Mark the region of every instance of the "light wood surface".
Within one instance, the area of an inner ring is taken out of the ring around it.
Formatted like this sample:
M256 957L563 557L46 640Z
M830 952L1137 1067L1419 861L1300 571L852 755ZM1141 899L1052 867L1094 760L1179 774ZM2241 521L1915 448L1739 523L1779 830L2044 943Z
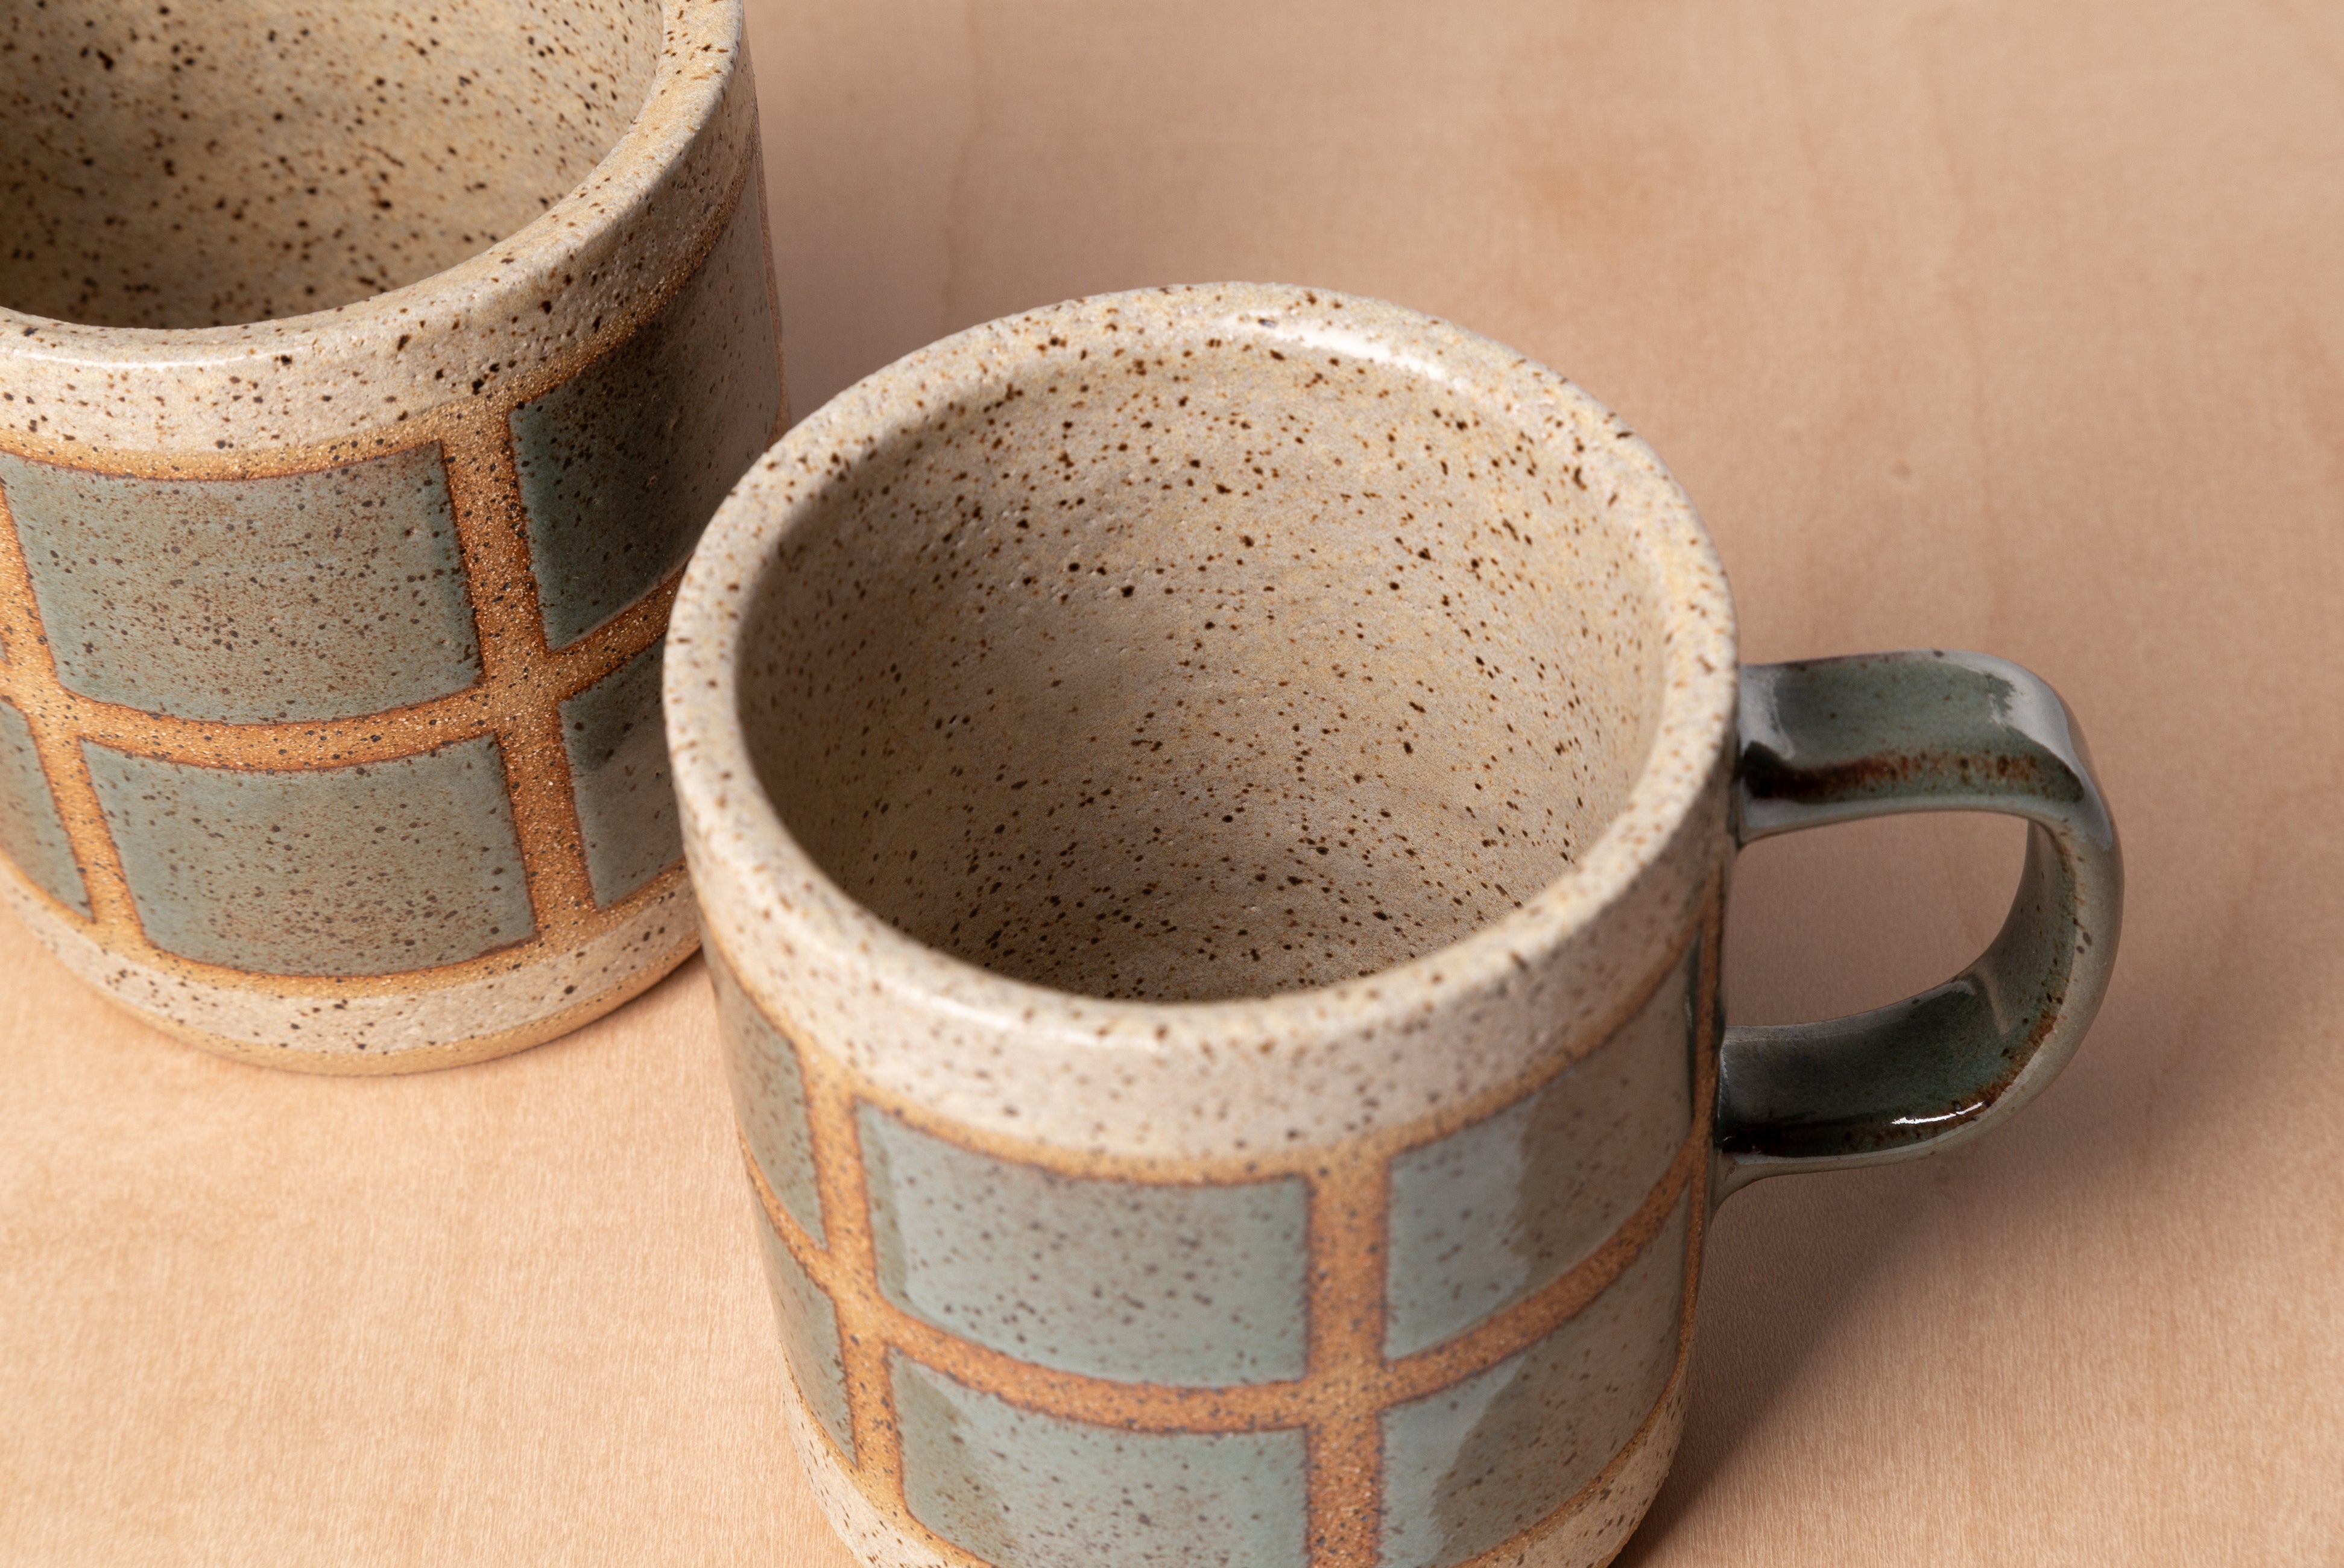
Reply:
M751 0L793 405L802 412L891 357L972 321L1085 291L1228 277L1320 284L1401 300L1509 341L1573 376L1652 440L1703 510L1734 581L1752 659L1937 643L1996 651L2043 672L2084 718L2127 844L2131 894L2124 947L2102 1020L2066 1077L2003 1135L1920 1166L1760 1185L1725 1209L1710 1252L1686 1448L1629 1564L2344 1563L2344 9L2323 0L1662 0L1657 4L933 4ZM0 1563L743 1563L844 1568L785 1452L777 1357L698 963L601 1025L507 1062L394 1081L305 1079L209 1059L112 1013L0 916ZM1952 818L1850 828L1764 845L1742 862L1728 941L1733 1016L1779 1021L1876 1003L1943 977L1991 936L2018 865L2009 824Z

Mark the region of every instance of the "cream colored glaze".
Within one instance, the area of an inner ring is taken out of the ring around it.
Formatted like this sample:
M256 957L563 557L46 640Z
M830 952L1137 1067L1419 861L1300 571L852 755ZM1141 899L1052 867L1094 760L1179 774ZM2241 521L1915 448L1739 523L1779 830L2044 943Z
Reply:
M1229 284L1080 300L974 329L913 356L852 389L793 431L719 511L681 592L666 663L670 738L702 908L765 1010L879 1085L974 1128L1112 1155L1197 1158L1315 1145L1417 1119L1601 1041L1621 1004L1677 948L1724 854L1722 783L1734 687L1732 619L1722 575L1687 502L1646 448L1577 389L1495 344L1389 306L1303 289ZM952 845L951 894L1047 899L1100 885L1118 915L1153 894L1112 879L1121 857L1161 838L1171 920L1209 922L1238 886L1351 830L1343 875L1314 888L1308 929L1322 940L1228 980L1243 915L1204 953L1125 946L1167 979L1170 1006L1086 994L1121 986L1116 965L1029 923L1022 966L978 967L991 927L950 928L958 910L904 880L912 842ZM1362 481L1357 521L1312 520L1307 495L1142 491L1143 472L1247 479L1278 410L1308 417L1303 470L1325 482L1338 456L1396 476ZM1466 495L1461 477L1410 502L1391 452L1422 449L1427 464L1501 470L1480 511L1449 520L1459 534L1541 533L1496 593L1423 521L1427 498ZM1485 678L1472 656L1550 690L1543 712L1599 714L1529 738L1420 698ZM1051 816L1108 783L1143 797L1056 869ZM1460 832L1491 784L1536 824L1518 848ZM1332 729L1354 710L1375 758L1296 757L1291 724ZM1205 398L1219 424L1167 436L1149 470L1155 399ZM1424 653L1402 642L1458 629L1436 600L1470 585L1474 637ZM1191 771L1195 794L1122 759L1157 733ZM1377 903L1406 916L1351 949L1336 917ZM1435 561L1391 591L1411 509ZM1173 718L1167 696L1194 692L1201 711L1249 711L1244 725ZM1202 660L1202 642L1240 604L1230 653ZM1162 593L1167 579L1229 574L1228 592ZM872 825L899 795L912 809L911 834ZM1385 834L1405 822L1430 850L1411 862ZM1461 741L1485 789L1447 771ZM1423 723L1428 763L1395 745ZM1245 696L1276 678L1298 681L1277 701ZM1235 823L1240 799L1269 825Z
M743 717L758 774L786 828L844 890L909 936L999 974L1083 995L1176 1002L1268 995L1361 976L1445 946L1520 907L1601 835L1648 746L1656 705L1658 622L1630 540L1604 532L1583 454L1537 451L1530 431L1497 430L1442 383L1387 376L1339 330L1316 353L1276 334L1170 339L1135 320L1130 349L1055 350L1009 372L1021 396L948 403L908 420L849 479L813 496L745 614Z
M637 994L672 969L698 944L687 879L672 873L621 917L558 953L505 967L465 966L458 978L440 984L427 970L409 978L403 991L339 994L332 980L258 977L251 984L227 984L160 967L130 954L110 952L24 884L14 868L0 861L0 898L66 966L123 1007L209 1049L271 1065L329 1073L412 1070L496 1056L556 1037Z
M705 218L755 153L753 85L739 66L738 10L732 0L666 0L621 25L592 24L571 56L530 57L528 25L425 23L401 107L423 111L475 141L428 177L413 159L397 178L422 186L416 205L433 209L427 230L363 256L318 251L284 275L342 299L305 314L158 333L51 318L41 311L86 308L99 321L143 309L112 280L85 304L35 278L0 269L0 345L8 370L0 435L14 450L69 460L77 447L154 454L160 471L204 471L254 448L385 444L382 431L447 400L497 395L657 308L660 280L679 273L704 240ZM490 66L541 99L537 136L516 147L497 109L447 79L474 25L514 46ZM184 325L213 311L266 315L284 303L271 272L243 273L233 284L207 283L157 275L156 321ZM382 47L353 16L318 25L341 41L308 51L320 91L348 76L353 59L334 51ZM277 110L253 104L250 75L181 87L227 126ZM166 152L171 172L141 161L129 177L188 202L201 161ZM341 199L389 178L388 153L354 135ZM393 115L389 129L423 147L448 144L419 119ZM0 81L38 80L26 25L10 18L24 57ZM207 185L247 184L232 154L202 173ZM46 119L22 104L6 113L36 147ZM87 231L89 220L45 197L60 233ZM43 154L23 151L14 178L38 184ZM460 187L496 174L473 213ZM142 39L135 60L145 63L152 44L168 56L170 38ZM320 108L312 133L327 137L338 111ZM461 93L466 102L421 104L436 93ZM109 159L131 157L127 138L116 137ZM536 13L569 32L549 0ZM175 234L191 264L201 246ZM440 211L453 178L457 206Z
M343 306L455 266L520 228L577 186L616 142L645 96L661 36L660 0L500 0L431 8L373 0L288 7L235 0L175 7L133 0L35 4L0 23L0 174L15 207L13 241L0 262L0 301L25 313L101 326L176 329L232 325Z

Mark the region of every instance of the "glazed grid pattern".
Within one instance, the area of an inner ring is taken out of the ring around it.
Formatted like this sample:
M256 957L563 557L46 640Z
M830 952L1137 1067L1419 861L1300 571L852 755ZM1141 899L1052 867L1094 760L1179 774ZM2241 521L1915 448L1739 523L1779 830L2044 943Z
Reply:
M1182 1162L1118 1159L998 1139L943 1120L871 1084L773 1020L795 1055L803 1080L823 1238L818 1241L791 1215L743 1139L743 1160L766 1224L834 1306L843 1359L852 1442L831 1450L856 1487L885 1517L945 1563L985 1568L985 1560L937 1534L911 1512L888 1364L894 1352L1022 1410L1093 1426L1150 1433L1305 1432L1308 1472L1307 1558L1312 1568L1369 1568L1382 1559L1382 1415L1391 1408L1451 1387L1531 1347L1586 1309L1662 1236L1681 1204L1688 1209L1683 1313L1669 1385L1625 1449L1544 1520L1460 1566L1495 1564L1577 1514L1642 1444L1682 1381L1697 1284L1710 1153L1719 905L1713 891L1702 926L1693 934L1694 1120L1665 1173L1604 1244L1527 1298L1445 1341L1396 1359L1383 1353L1391 1161L1519 1103L1623 1027L1684 965L1682 946L1618 1009L1532 1077L1437 1117L1308 1155ZM1308 1188L1308 1369L1301 1378L1225 1387L1180 1387L1119 1381L1039 1366L945 1331L898 1306L883 1292L858 1116L861 1107L881 1109L928 1135L995 1158L1075 1177L1138 1183L1230 1186L1298 1176Z
M53 897L14 866L19 886L48 914L93 937L108 951L193 981L330 1000L409 993L520 968L574 948L675 891L686 875L680 859L616 902L597 905L561 725L561 703L600 683L662 639L683 568L676 566L629 606L564 646L550 646L516 461L512 414L628 343L701 271L743 198L754 201L757 165L753 159L711 217L693 260L628 320L568 356L498 380L363 437L314 448L110 460L100 471L160 479L230 481L310 471L433 447L441 457L477 643L480 679L462 691L385 712L338 719L236 724L159 714L77 693L60 682L15 520L0 492L0 696L25 720L88 902L87 916ZM288 976L197 961L158 946L145 930L83 751L84 742L137 756L228 771L299 773L393 762L486 736L496 741L535 929L525 940L431 968L347 976ZM614 1003L605 993L528 1028L529 1039L548 1037ZM54 465L96 468L86 449L52 450L10 441L13 455ZM530 1040L483 1040L465 1055L491 1054ZM672 965L660 962L639 972L633 988L647 986ZM697 939L690 931L672 946L679 958Z

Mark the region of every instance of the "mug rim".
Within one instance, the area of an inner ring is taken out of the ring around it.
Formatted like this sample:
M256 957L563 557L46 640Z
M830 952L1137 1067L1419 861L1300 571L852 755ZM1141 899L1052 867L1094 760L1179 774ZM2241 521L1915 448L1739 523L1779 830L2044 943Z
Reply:
M207 368L256 352L256 338L298 340L309 354L368 347L419 309L493 309L533 292L547 269L580 257L601 234L649 197L721 104L732 71L695 69L697 55L720 50L727 66L742 57L743 0L660 0L661 30L651 84L619 137L581 180L524 226L489 242L463 260L394 288L302 314L195 328L102 326L16 310L0 301L0 342L12 357L39 356L68 362L118 364L126 354L157 369Z
M672 614L662 687L671 771L697 885L708 887L699 859L714 855L764 916L894 995L1022 1032L1137 1039L1169 1019L1191 1041L1285 1024L1306 1035L1333 1009L1355 1026L1419 1011L1435 998L1503 982L1594 927L1665 855L1710 790L1734 718L1738 684L1733 610L1723 570L1690 501L1648 445L1577 385L1506 346L1401 306L1320 288L1228 282L1088 296L992 320L940 339L864 378L794 426L740 481L712 519L683 577ZM1005 339L1099 335L1107 318L1143 316L1168 325L1208 314L1216 326L1313 349L1363 353L1409 374L1438 376L1484 407L1525 423L1541 413L1560 428L1608 441L1617 471L1643 488L1642 506L1611 510L1645 566L1660 612L1658 718L1627 792L1593 845L1511 912L1449 943L1362 976L1294 989L1205 1000L1113 998L1012 978L905 935L846 891L800 845L761 783L740 714L740 666L748 616L787 535L818 511L825 489L818 481L793 501L784 488L877 448L926 417L927 410L1000 380ZM704 917L707 935L751 983L724 922Z

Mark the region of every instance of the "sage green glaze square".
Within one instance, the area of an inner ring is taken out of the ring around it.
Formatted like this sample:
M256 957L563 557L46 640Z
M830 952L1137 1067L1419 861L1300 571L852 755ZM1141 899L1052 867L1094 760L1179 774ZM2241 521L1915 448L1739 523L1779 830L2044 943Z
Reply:
M144 929L157 946L199 961L279 975L389 974L456 962L529 937L535 928L497 744L484 737L383 764L306 772L236 772L143 758L86 743L83 750Z
M917 1131L867 1105L859 1113L881 1286L888 1300L936 1326L1015 1357L1066 1371L1128 1381L1219 1386L1300 1377L1307 1359L1307 1189L1295 1177L1241 1186L1169 1186L1072 1178L972 1152Z
M800 1395L825 1431L851 1459L854 1448L837 1318L834 1301L790 1253L762 1212L755 1219L769 1285L774 1300L784 1361Z
M794 1045L773 1026L742 991L729 966L712 944L702 946L716 997L729 1079L740 1128L760 1170L793 1220L820 1245L826 1245L802 1070Z
M769 445L782 404L781 371L764 276L762 200L753 184L702 267L656 319L608 357L511 413L510 422L548 642L558 648L581 636L642 596L689 554L705 523L736 481Z
M92 910L26 721L14 705L0 700L0 849L29 879L58 902L88 917Z
M682 857L683 849L673 796L661 705L662 643L654 642L595 684L561 703L561 719L593 894L599 906L614 905Z
M1308 1560L1306 1442L1299 1430L1240 1434L1142 1433L1078 1423L1026 1411L894 1353L889 1363L902 1442L906 1504L931 1531L999 1568L1302 1568Z
M1392 1160L1386 1351L1404 1356L1458 1333L1524 1298L1572 1267L1609 1237L1663 1176L1692 1127L1692 960L1690 956L1628 1024L1582 1060L1502 1113Z
M1679 1347L1689 1210L1683 1199L1651 1244L1593 1302L1529 1349L1440 1392L1389 1409L1382 1417L1384 1476L1383 1568L1447 1568L1499 1544L1542 1519L1588 1482L1631 1439L1666 1390Z
M239 723L348 717L412 704L469 687L480 678L480 665L440 451L432 445L336 468L255 479L171 481L88 472L0 454L0 470L61 684L85 695L158 713Z

